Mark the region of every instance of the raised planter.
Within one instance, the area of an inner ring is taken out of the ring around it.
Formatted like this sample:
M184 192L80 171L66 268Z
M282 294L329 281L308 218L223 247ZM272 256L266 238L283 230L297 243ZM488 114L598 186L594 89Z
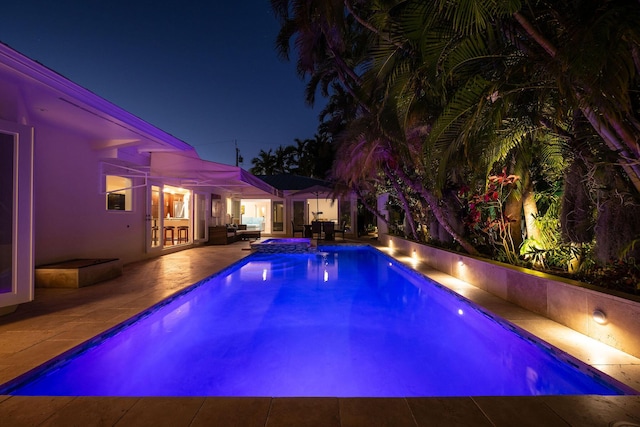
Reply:
M90 285L122 275L123 267L122 263L120 259L75 259L58 263L39 266L35 268L35 286L49 288L77 288Z
M640 298L598 288L584 283L502 263L474 257L412 242L395 236L382 235L378 238L383 245L406 255L415 255L420 261L436 269L475 286L514 304L546 317L581 333L639 358L640 355ZM599 324L593 319L596 309L606 315L606 324Z

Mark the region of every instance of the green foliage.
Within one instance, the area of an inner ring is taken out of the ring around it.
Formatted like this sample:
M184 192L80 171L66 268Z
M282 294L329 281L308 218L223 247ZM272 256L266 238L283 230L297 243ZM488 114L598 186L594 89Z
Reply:
M483 194L466 194L467 199L468 213L466 224L471 233L475 234L477 240L487 246L494 248L493 254L498 260L518 265L518 254L511 237L510 229L513 219L508 217L504 211L504 205L519 178L514 175L508 175L504 169L502 172L496 175L489 176L487 188Z
M640 295L640 266L635 259L622 259L612 261L603 265L592 262L586 263L579 273L572 277L578 280L603 288L622 292L635 295ZM591 256L586 259L593 259Z
M420 236L427 236L426 225L438 222L431 234L435 237L444 229L469 254L479 248L493 258L513 263L526 263L540 269L593 271L599 265L591 260L598 251L630 260L639 249L636 241L619 255L621 247L637 237L631 228L612 245L602 244L617 230L627 204L599 210L601 202L630 190L636 199L640 183L640 164L637 153L640 93L637 57L640 47L640 2L624 1L525 2L518 0L376 0L370 1L272 0L272 5L282 24L278 40L279 53L286 59L294 46L298 73L308 79L306 98L310 103L318 93L329 98L321 126L338 148L332 177L359 194L374 195L384 191L393 194ZM475 183L488 180L488 186L467 197L470 219L466 232L456 230L457 210L446 197L448 188L476 187ZM591 174L599 168L577 169L578 162L615 165L626 177L617 179L615 189ZM506 165L505 178L515 174L522 179L505 185L492 182L494 164ZM599 248L594 244L592 223L599 225ZM520 218L524 217L527 236L518 235ZM532 194L544 195L532 203ZM510 213L521 217L507 218L505 208ZM590 207L589 198L600 204Z
M306 140L295 139L296 145L280 146L276 149L275 154L270 148L267 152L261 150L258 157L252 159L252 167L249 171L256 175L267 175L286 174L290 173L296 175L314 177L322 179L326 178L328 172L331 168L334 156L332 143L326 135L318 134L312 139L304 139Z

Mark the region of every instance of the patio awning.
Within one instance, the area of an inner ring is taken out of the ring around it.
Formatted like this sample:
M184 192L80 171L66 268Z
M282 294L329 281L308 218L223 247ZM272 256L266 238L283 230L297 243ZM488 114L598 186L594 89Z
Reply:
M193 152L173 153L157 152L151 155L151 177L169 178L179 181L179 185L186 188L203 187L214 187L237 195L241 197L269 197L273 196L282 197L281 192L248 172L239 167L222 164L201 159Z

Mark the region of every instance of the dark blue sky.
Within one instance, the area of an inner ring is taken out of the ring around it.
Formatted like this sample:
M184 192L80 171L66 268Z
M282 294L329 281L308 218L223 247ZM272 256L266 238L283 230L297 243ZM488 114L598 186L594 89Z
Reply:
M243 167L248 170L260 150L293 144L294 138L312 138L317 129L320 106L312 109L304 104L304 83L296 75L294 63L280 61L274 47L279 25L271 10L269 0L225 1L191 0L22 0L3 3L0 41L165 131L194 146L202 158L228 164L235 164L235 140L244 159Z

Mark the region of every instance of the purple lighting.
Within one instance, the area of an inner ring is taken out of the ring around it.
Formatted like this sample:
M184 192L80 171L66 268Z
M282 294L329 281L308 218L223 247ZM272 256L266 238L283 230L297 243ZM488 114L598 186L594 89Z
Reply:
M5 394L24 395L180 396L311 396L366 397L539 395L560 394L625 394L624 386L530 336L519 335L517 328L488 314L457 295L393 262L379 251L368 247L321 247L322 252L301 254L253 254L223 273L202 282L169 302L150 310L130 325L111 332L99 343L86 347L77 355L69 355L20 383L0 391Z

